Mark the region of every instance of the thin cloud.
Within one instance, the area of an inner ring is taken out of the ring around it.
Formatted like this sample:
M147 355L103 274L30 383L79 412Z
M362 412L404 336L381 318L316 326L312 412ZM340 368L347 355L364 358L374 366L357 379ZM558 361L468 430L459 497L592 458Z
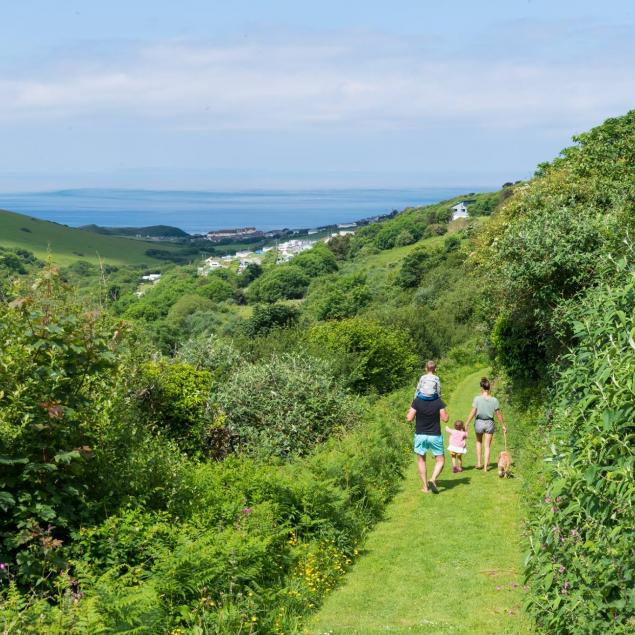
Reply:
M0 77L0 123L105 118L131 118L171 129L199 129L290 130L314 127L370 129L428 127L438 122L511 129L538 125L571 127L572 123L586 124L632 107L635 83L628 51L621 67L610 54L585 65L564 58L560 63L547 56L534 60L486 56L478 60L460 48L445 56L432 52L423 42L370 34L333 33L274 41L268 40L227 43L172 41L126 44L127 55L104 56L91 51L81 60L57 57L44 68L21 73L21 77Z

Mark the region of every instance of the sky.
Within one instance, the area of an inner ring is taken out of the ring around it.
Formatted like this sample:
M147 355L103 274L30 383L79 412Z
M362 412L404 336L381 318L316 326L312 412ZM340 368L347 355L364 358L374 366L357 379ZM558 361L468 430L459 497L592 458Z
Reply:
M635 9L629 0L480 0L303 1L293 0L108 0L22 0L4 3L0 11L0 191L31 191L86 187L123 187L169 189L212 189L460 186L486 188L530 176L537 163L553 158L576 134L635 107Z

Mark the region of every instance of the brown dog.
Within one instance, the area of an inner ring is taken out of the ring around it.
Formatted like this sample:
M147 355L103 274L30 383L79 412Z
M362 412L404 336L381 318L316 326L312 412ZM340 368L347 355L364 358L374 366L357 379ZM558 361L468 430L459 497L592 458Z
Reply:
M500 452L498 460L498 471L499 477L506 477L511 476L511 469L512 461L511 454L506 450Z

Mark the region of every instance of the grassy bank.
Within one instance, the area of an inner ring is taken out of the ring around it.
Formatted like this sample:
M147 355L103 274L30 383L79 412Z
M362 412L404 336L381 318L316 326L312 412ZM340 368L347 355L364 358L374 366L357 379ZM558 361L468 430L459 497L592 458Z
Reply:
M0 246L30 250L40 259L46 259L49 251L54 262L63 266L79 260L97 264L101 260L109 264L120 265L145 263L150 264L164 263L164 261L147 255L147 249L159 249L178 254L180 247L167 243L148 242L120 237L106 236L7 211L0 210Z

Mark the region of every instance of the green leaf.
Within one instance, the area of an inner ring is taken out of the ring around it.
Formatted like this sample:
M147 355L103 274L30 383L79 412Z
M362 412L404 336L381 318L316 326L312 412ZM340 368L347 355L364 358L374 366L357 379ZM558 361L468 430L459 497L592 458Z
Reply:
M6 511L11 507L15 506L16 502L12 495L7 492L0 492L0 508Z
M64 452L56 454L53 458L56 463L63 463L68 464L77 459L81 458L81 454L76 450L71 450L73 451Z

